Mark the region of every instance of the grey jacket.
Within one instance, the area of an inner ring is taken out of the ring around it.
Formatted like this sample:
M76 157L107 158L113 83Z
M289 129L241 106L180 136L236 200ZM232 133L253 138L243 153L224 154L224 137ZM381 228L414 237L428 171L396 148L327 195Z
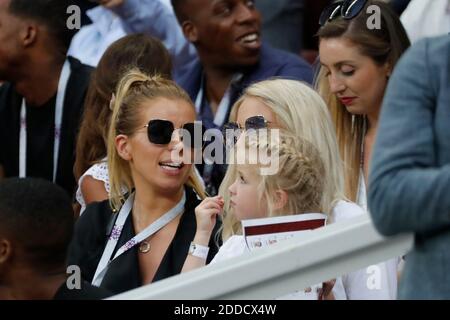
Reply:
M409 232L415 233L414 249L406 257L406 264L400 284L399 298L408 299L450 299L450 35L442 37L422 40L410 49L402 58L395 70L387 90L382 109L377 139L373 154L368 196L370 211L377 229L384 235L391 235Z

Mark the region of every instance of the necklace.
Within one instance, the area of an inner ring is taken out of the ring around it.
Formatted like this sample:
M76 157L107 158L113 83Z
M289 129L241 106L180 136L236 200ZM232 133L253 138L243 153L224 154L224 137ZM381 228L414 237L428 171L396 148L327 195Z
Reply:
M148 253L149 252L151 247L149 242L147 241L142 241L139 246L139 252L143 253L144 254Z
M120 237L124 225L132 210L135 194L131 194L121 208L113 228L109 235L109 238L95 273L92 284L96 286L100 286L106 273L107 273L109 265L119 256L138 245L141 247L141 243L173 220L173 219L182 214L186 199L186 192L183 192L182 198L178 204L163 215L120 247L113 256L113 253ZM147 251L150 250L148 245Z

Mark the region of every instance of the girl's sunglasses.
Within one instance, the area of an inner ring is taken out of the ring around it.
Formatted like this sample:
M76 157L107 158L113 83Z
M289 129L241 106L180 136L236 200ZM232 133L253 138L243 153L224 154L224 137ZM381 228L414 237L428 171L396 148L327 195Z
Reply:
M265 119L264 116L259 115L257 116L250 117L246 120L243 128L236 122L231 122L224 125L222 131L224 138L225 142L229 141L229 137L234 137L234 143L236 143L238 138L240 134L243 130L249 130L253 129L254 130L263 129L267 128L270 122Z
M172 139L173 133L176 130L173 123L169 121L165 120L155 119L157 120L150 120L148 124L143 127L147 128L147 133L149 141L152 143L160 145L166 145L170 143ZM201 123L197 121L193 123L188 123L183 126L180 131L181 138L185 146L192 148L203 148L203 139L206 129Z
M345 0L343 1L338 1L326 7L322 12L319 21L320 26L324 26L328 22L340 16L347 20L355 18L362 10L365 6L368 0Z

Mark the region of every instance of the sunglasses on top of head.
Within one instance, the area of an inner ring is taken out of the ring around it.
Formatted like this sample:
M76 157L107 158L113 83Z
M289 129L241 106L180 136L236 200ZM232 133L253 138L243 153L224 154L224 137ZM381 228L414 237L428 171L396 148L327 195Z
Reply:
M368 0L345 0L343 1L338 1L331 4L325 8L322 12L320 16L319 23L320 26L324 26L328 22L338 17L341 17L348 20L355 18L362 11L366 4Z
M265 119L264 116L259 115L257 116L253 116L246 119L243 129L237 122L231 122L224 125L222 131L224 138L224 142L230 141L230 137L234 137L234 143L236 143L242 131L254 130L263 129L267 128L270 122Z
M155 119L157 120L150 120L148 124L144 126L147 130L147 135L150 142L159 145L166 145L170 143L172 139L173 133L176 129L171 121L165 120ZM204 126L200 122L196 122L192 123L187 123L182 126L180 132L180 136L183 143L186 147L193 148L202 148L204 144L203 136L206 130Z

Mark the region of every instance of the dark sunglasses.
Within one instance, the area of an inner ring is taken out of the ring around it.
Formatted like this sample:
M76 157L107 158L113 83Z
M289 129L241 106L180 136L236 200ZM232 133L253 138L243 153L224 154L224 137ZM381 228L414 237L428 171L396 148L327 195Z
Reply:
M355 18L362 10L365 6L368 0L345 0L343 1L339 1L331 4L325 8L322 12L320 16L319 22L320 26L324 26L327 22L331 21L339 16L347 20Z
M152 143L160 145L166 145L171 142L173 133L175 130L174 124L172 122L165 120L155 119L157 120L150 120L148 124L143 127L147 128L147 133L149 141ZM188 123L184 125L180 129L180 133L181 139L185 146L192 148L202 148L204 144L204 139L203 139L206 129L201 123L197 121L193 123Z
M233 143L236 143L238 138L242 131L247 130L251 130L251 129L255 130L267 128L270 122L266 120L262 115L250 117L246 120L243 128L236 122L231 122L224 125L223 128L222 133L224 137L224 142L226 143L230 141L229 137L234 137Z

